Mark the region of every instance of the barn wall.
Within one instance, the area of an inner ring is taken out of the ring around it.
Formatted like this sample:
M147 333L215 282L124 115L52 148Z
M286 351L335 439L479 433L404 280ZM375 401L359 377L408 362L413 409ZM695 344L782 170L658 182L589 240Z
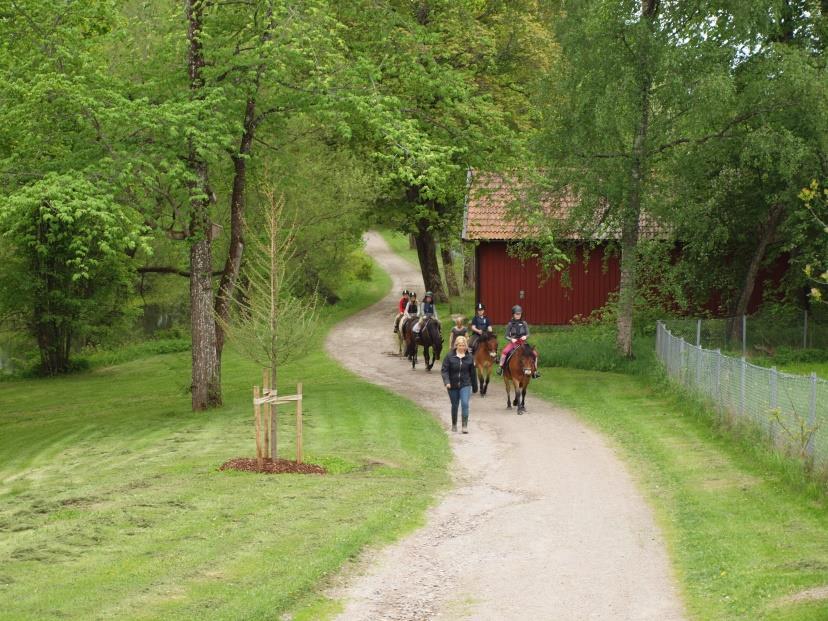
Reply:
M531 324L567 324L577 315L585 316L606 303L610 293L618 290L620 282L619 257L612 255L605 259L604 247L596 248L587 253L586 264L580 247L576 253L576 259L569 268L569 286L563 286L561 274L554 274L543 284L539 278L540 270L536 260L530 259L525 262L509 256L504 242L484 242L478 246L478 278L477 299L487 305L488 314L495 323L503 324L509 321L511 307L516 303L524 307L526 320ZM521 300L520 291L525 294Z

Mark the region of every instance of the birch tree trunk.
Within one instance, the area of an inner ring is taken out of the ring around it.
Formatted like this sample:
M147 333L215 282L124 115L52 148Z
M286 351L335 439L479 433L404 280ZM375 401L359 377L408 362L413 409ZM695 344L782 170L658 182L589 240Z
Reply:
M190 289L192 356L192 410L202 410L221 404L221 387L216 346L216 332L213 314L212 261L210 204L211 191L209 185L207 164L198 153L197 147L191 137L188 148L188 165L195 179L189 186L191 212L189 237L190 243ZM201 31L203 24L203 0L184 0L188 27L188 68L191 97L195 100L203 95L204 82L202 72L205 63L201 39Z
M623 207L621 222L621 266L616 343L619 354L629 358L633 358L633 327L637 280L637 248L640 232L641 203L644 180L648 164L647 153L651 99L652 77L647 66L648 59L645 57L641 59L641 74L639 117L633 142L632 155L630 162L630 185L627 202ZM649 27L653 29L659 5L659 0L641 0L642 12L642 19L647 20Z

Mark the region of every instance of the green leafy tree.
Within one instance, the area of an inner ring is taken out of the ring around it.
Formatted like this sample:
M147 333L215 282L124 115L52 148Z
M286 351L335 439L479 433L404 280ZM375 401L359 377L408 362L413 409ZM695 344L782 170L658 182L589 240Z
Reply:
M69 371L72 344L89 332L100 321L110 321L119 312L121 301L132 277L128 255L144 244L139 214L119 203L108 188L76 176L52 173L37 181L22 187L2 201L0 212L0 231L2 242L8 249L0 274L0 303L11 313L22 319L36 339L40 353L42 372L52 375Z
M541 146L548 159L552 187L569 187L580 198L582 210L620 231L621 281L616 332L619 353L632 357L633 317L638 281L638 245L642 212L665 216L664 206L676 200L676 187L670 176L677 150L728 139L748 121L769 111L769 105L739 108L737 71L755 43L753 26L786 2L717 2L657 0L590 0L565 4L557 28L562 50L562 64L550 77L548 92L556 105L545 110L548 132Z

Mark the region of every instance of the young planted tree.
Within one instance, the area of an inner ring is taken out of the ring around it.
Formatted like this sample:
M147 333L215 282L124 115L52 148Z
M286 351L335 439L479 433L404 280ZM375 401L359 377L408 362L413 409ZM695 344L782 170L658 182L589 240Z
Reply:
M269 386L275 391L278 385L278 366L303 352L303 345L311 332L316 320L316 296L299 297L294 294L298 275L290 272L290 263L296 251L295 241L299 228L298 221L285 219L284 202L271 187L262 189L264 201L264 219L261 232L246 235L252 239L252 246L246 256L246 262L242 269L243 281L240 294L233 298L233 311L229 320L218 319L229 339L246 356L267 370ZM270 433L270 457L275 460L277 456L276 436L276 417L272 417Z

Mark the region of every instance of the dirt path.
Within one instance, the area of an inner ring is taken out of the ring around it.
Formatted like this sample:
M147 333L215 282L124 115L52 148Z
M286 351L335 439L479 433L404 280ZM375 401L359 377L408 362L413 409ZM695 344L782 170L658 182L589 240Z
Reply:
M649 509L622 464L599 434L583 426L569 413L527 395L528 414L520 417L506 410L503 384L496 382L485 399L473 396L469 435L449 433L455 458L453 476L455 485L429 513L425 527L384 550L368 553L334 595L346 601L346 610L337 618L346 621L453 619L532 620L668 621L685 619L661 538ZM400 288L422 282L417 270L392 252L379 235L369 234L366 249L394 279L394 289L383 301L349 320L335 330L338 347L328 352L351 369L356 358L369 365L355 370L368 380L394 390L433 412L449 428L449 404L437 368L428 376L421 365L413 372L405 361L378 354L378 335L388 335Z

